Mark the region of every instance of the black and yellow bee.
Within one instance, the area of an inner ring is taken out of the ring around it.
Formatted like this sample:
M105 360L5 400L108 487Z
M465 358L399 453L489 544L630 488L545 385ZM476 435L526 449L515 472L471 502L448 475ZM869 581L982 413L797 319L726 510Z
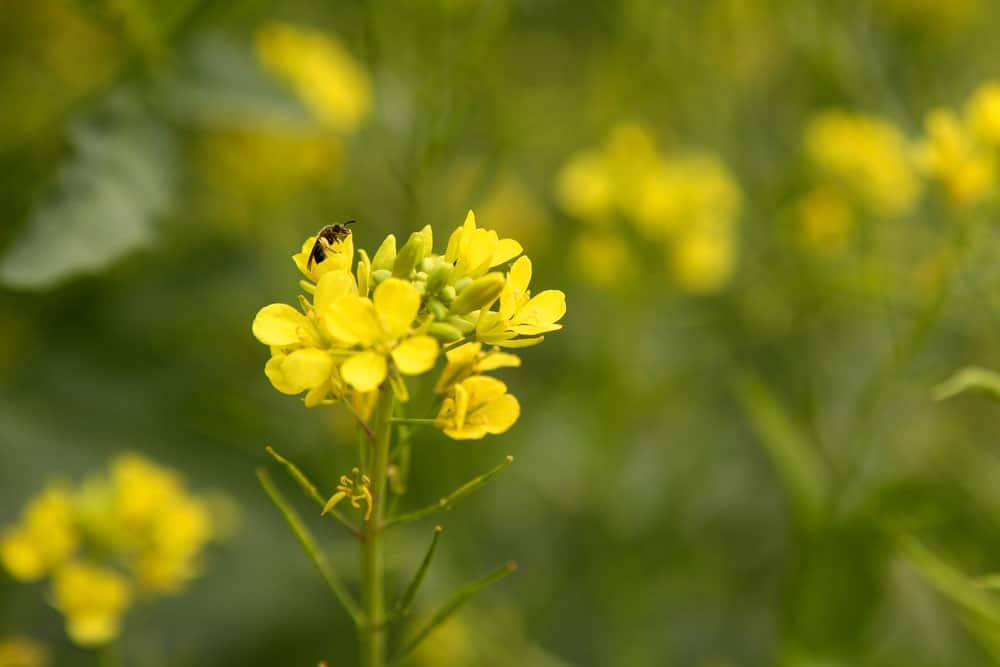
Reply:
M325 226L318 232L307 262L307 268L310 268L314 262L318 264L323 262L327 257L327 253L334 242L341 241L352 233L346 226L356 223L355 219L343 222Z

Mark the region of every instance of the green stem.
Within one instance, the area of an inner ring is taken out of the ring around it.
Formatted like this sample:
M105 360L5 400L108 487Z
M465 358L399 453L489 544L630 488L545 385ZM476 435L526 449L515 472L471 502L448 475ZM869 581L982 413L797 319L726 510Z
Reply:
M435 425L436 419L432 418L404 418L394 418L390 421L395 424L414 425Z
M360 667L385 667L385 638L384 549L382 531L385 503L388 497L387 474L394 402L393 391L387 381L380 390L375 412L374 438L371 468L367 472L372 482L370 487L373 497L373 505L370 519L363 523L361 538L361 599L367 622L361 630Z

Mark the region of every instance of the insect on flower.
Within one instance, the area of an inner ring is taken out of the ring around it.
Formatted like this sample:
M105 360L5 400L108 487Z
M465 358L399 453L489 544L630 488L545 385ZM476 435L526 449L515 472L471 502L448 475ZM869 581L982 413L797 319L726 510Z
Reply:
M356 220L350 220L343 223L337 223L323 227L318 233L315 241L311 250L307 264L307 268L310 268L314 262L318 264L323 262L327 256L327 252L333 243L344 239L352 233L346 226L356 223Z

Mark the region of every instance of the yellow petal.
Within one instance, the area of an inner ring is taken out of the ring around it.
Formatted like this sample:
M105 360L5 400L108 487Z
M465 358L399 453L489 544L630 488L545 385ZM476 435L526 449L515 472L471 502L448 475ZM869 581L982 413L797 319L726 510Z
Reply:
M345 381L358 391L365 392L373 391L379 387L386 378L387 366L385 357L373 351L368 350L354 355L346 360L341 367L341 375Z
M522 325L530 325L543 328L552 325L564 316L566 311L566 305L565 294L558 290L546 290L535 296L526 304L518 310L511 322L512 328ZM542 333L545 331L534 331L534 333ZM532 333L530 330L523 333Z
M536 336L538 337L526 338L516 338L505 340L499 340L494 343L500 347L513 348L523 348L539 344L544 340L544 336Z
M455 385L454 408L454 427L459 430L463 428L469 405L469 393L462 384Z
M330 271L321 277L316 286L314 301L315 308L322 313L331 308L336 300L344 296L352 296L357 294L358 289L352 274L347 271Z
M286 304L271 304L263 308L257 313L252 326L253 335L261 342L270 346L286 346L300 344L302 328L309 325L308 319L294 308Z
M496 266L515 258L523 252L522 246L516 241L512 239L501 239L492 253L491 266Z
M521 359L515 355L501 352L491 352L479 363L477 367L479 371L483 372L506 367L521 367Z
M399 338L407 332L417 315L420 305L420 294L412 284L407 281L395 278L389 278L382 282L375 290L373 297L374 305L387 337L391 339Z
M392 357L400 373L408 375L415 375L423 373L433 368L439 352L439 346L437 340L429 336L422 335L413 337L403 340L392 352Z
M512 394L504 394L488 403L476 411L475 416L476 421L483 420L488 434L500 434L508 430L517 420L520 414L520 404Z
M307 348L294 351L285 358L281 364L282 375L289 385L295 385L304 388L314 388L328 380L333 369L333 359L328 352L314 348Z
M332 336L340 341L349 345L357 344L370 345L379 339L381 332L374 306L369 299L361 297L345 296L334 301L330 308L320 313L323 322Z
M481 405L505 394L507 390L506 384L496 378L480 375L468 378L460 384L469 394L469 401L470 405L473 409L477 406Z
M0 562L12 577L20 581L35 581L42 578L47 570L43 555L38 550L27 531L19 528L15 528L6 532L0 542Z
M509 273L508 280L514 290L524 292L528 289L532 274L532 264L528 256L525 255L517 259L512 265Z
M303 391L304 387L292 384L285 377L282 369L282 365L288 355L278 354L273 356L265 365L265 374L273 386L280 392L289 395L294 395Z

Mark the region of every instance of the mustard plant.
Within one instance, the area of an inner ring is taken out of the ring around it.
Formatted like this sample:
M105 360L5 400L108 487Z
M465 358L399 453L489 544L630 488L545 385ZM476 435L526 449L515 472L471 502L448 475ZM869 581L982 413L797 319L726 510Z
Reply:
M520 358L504 349L541 344L545 334L558 330L566 309L564 293L553 289L531 294L532 263L518 242L478 226L471 210L463 224L452 232L443 254L434 253L432 227L413 233L398 250L395 236L389 234L372 255L359 249L356 262L352 226L332 225L306 240L292 259L303 276L298 305L271 304L258 311L252 327L254 336L271 350L264 372L276 390L288 395L302 395L305 407L340 406L351 414L358 440L357 463L342 475L333 492L322 492L300 469L269 446L266 451L289 473L322 514L331 516L360 544L359 596L356 600L299 515L262 469L258 471L260 482L358 630L361 667L380 667L387 664L389 633L408 614L437 549L441 526L435 526L429 547L410 582L389 605L385 581L385 531L446 509L490 480L514 460L508 455L499 465L421 509L396 514L390 509L404 492L410 459L409 448L393 438L396 427L429 426L458 441L505 433L519 418L521 406L503 381L486 374L499 368L521 366ZM407 642L396 642L395 661L404 658L475 593L514 570L513 563L506 564L455 592ZM439 369L433 389L434 414L413 418L402 417L401 408L412 398L408 379Z

